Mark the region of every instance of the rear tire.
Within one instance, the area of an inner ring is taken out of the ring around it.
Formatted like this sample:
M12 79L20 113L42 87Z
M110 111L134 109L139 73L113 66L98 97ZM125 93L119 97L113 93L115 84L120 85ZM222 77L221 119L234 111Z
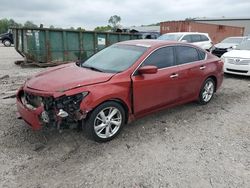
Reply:
M6 47L10 47L11 45L11 41L7 39L6 38L3 42L4 46Z
M208 78L203 84L199 94L199 103L203 105L204 105L210 102L213 97L215 90L215 82L212 78Z
M120 132L122 128L125 123L125 111L123 107L118 103L116 102L110 101L102 104L93 110L88 118L87 117L86 123L84 129L88 137L89 138L98 142L106 142L111 140L117 136Z

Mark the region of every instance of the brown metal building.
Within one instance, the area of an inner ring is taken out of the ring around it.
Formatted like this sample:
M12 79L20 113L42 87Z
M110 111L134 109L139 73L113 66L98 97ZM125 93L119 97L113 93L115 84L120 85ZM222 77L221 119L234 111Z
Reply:
M161 22L160 25L160 30L161 34L163 34L173 32L201 32L208 33L211 39L214 43L217 43L224 39L224 38L234 36L243 36L244 32L244 27L240 27L221 25L203 23L199 23L192 21L168 21L166 22Z

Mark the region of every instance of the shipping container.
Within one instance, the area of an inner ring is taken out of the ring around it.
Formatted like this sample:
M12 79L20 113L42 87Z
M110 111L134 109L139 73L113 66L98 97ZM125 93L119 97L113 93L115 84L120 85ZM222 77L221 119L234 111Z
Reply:
M135 34L123 33L101 32L88 31L68 30L59 29L37 28L12 28L14 40L14 44L16 51L22 55L26 61L23 62L30 64L35 64L39 66L51 66L69 62L73 61L82 60L86 59L95 53L112 44L122 41L128 40L139 39L141 35Z
M244 32L244 27L239 27L222 25L199 23L192 21L168 21L166 22L161 22L160 25L160 30L161 34L163 34L173 32L199 32L208 33L211 39L214 43L217 43L228 37L235 36L243 36Z

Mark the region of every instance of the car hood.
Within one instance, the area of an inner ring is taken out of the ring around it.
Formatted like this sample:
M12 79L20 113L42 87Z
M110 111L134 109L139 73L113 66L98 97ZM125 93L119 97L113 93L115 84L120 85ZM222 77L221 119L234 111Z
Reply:
M223 55L223 57L236 58L250 59L250 50L232 50L228 52Z
M1 33L0 35L1 37L9 34L7 33Z
M224 49L228 48L239 45L236 43L219 43L214 45L216 46L214 47L219 48L224 48Z
M25 85L29 88L41 91L52 92L63 92L72 89L84 86L100 83L105 82L111 79L114 74L108 73L104 73L95 71L77 66L75 63L70 63L72 64L63 65L52 68L49 68L49 69L34 76L28 80L27 81Z

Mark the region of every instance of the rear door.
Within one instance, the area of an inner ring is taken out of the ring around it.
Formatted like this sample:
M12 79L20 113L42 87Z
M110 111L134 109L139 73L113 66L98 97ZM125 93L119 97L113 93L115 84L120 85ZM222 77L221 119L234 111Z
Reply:
M178 68L175 66L174 47L164 47L155 51L143 62L141 66L154 65L158 67L158 72L154 74L147 74L141 75L136 73L132 75L133 87L133 93L134 109L135 115L138 115L146 113L163 106L175 103L179 98L178 87L179 89L178 82Z
M208 37L204 35L198 34L194 34L190 37L192 38L192 43L198 46L203 49L208 50L211 48L212 44Z
M179 65L179 77L180 91L180 95L182 100L187 100L192 98L196 98L196 97L199 92L202 83L206 74L205 69L207 69L207 64L204 60L206 57L206 53L194 47L188 46L183 46L185 45L181 46L177 46L175 47L177 64Z

